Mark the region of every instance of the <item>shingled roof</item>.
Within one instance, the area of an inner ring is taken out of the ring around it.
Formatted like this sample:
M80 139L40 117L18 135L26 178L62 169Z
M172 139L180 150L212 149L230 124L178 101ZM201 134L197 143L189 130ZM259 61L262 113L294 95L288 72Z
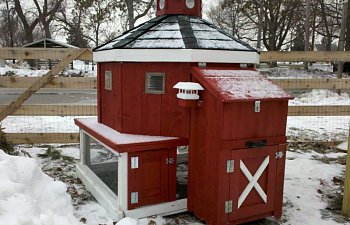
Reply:
M133 29L126 32L115 39L105 44L94 49L94 51L99 51L115 49L196 49L219 50L242 51L246 51L257 52L257 51L245 43L237 39L223 31L207 21L200 18L186 15L163 15L155 18L138 26Z

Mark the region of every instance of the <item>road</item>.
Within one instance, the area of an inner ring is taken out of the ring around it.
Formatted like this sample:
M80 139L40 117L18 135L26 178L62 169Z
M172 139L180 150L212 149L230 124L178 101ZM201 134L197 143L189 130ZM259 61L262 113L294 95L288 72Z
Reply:
M97 104L97 97L96 90L74 89L75 90L69 89L43 89L38 92L28 99L25 103L29 105L38 104ZM0 89L0 105L5 105L10 104L15 98L26 89Z

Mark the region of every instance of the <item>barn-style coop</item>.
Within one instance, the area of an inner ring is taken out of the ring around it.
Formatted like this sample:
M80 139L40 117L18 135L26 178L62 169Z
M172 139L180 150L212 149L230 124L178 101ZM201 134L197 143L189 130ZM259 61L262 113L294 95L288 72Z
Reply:
M98 117L74 120L80 129L81 161L77 168L77 173L88 189L116 220L126 217L140 218L155 215L166 215L189 211L208 224L237 224L271 216L280 218L282 211L283 188L286 141L285 135L289 95L256 71L254 66L259 63L259 52L247 44L228 34L201 18L201 0L157 0L157 17L130 30L113 40L94 49L94 59L98 66Z

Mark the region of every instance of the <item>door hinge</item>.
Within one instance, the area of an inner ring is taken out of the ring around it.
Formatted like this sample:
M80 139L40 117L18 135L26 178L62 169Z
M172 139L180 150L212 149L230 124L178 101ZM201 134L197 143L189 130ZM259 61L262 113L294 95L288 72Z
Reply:
M131 169L138 169L139 167L139 157L131 157Z
M284 154L283 151L279 151L278 153L277 151L275 155L276 159L280 159L283 158Z
M231 200L227 201L225 203L225 214L227 214L232 213L233 205L232 207L233 201Z
M233 173L234 171L234 160L228 160L227 163L227 173Z
M169 164L173 164L175 160L173 159L175 158L167 158L166 160L166 164L169 165Z
M137 204L138 202L138 192L132 192L131 195L131 204Z

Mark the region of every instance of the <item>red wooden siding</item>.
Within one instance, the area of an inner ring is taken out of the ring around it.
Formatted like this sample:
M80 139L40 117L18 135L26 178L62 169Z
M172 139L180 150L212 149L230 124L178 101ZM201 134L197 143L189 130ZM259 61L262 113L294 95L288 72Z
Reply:
M99 104L100 109L99 109L101 116L100 121L104 124L108 126L117 130L120 130L121 126L120 116L121 116L122 107L121 82L121 73L120 69L121 63L100 63L99 80L99 88L98 92L100 93ZM106 90L105 87L105 76L104 78L105 71L112 71L112 90Z
M123 133L148 135L169 136L189 138L190 109L181 107L177 103L178 100L176 96L177 90L172 87L180 81L190 81L190 63L101 63L101 70L99 74L101 98L98 99L101 106L101 122ZM145 76L147 72L165 73L165 94L145 94ZM104 90L104 71L113 69L113 83L117 88L113 88L113 92Z
M224 140L230 140L251 139L269 137L276 137L285 136L288 108L288 102L284 100L285 101L265 101L261 102L261 112L256 113L254 110L254 102L241 102L226 104L224 104L223 133L222 138Z

